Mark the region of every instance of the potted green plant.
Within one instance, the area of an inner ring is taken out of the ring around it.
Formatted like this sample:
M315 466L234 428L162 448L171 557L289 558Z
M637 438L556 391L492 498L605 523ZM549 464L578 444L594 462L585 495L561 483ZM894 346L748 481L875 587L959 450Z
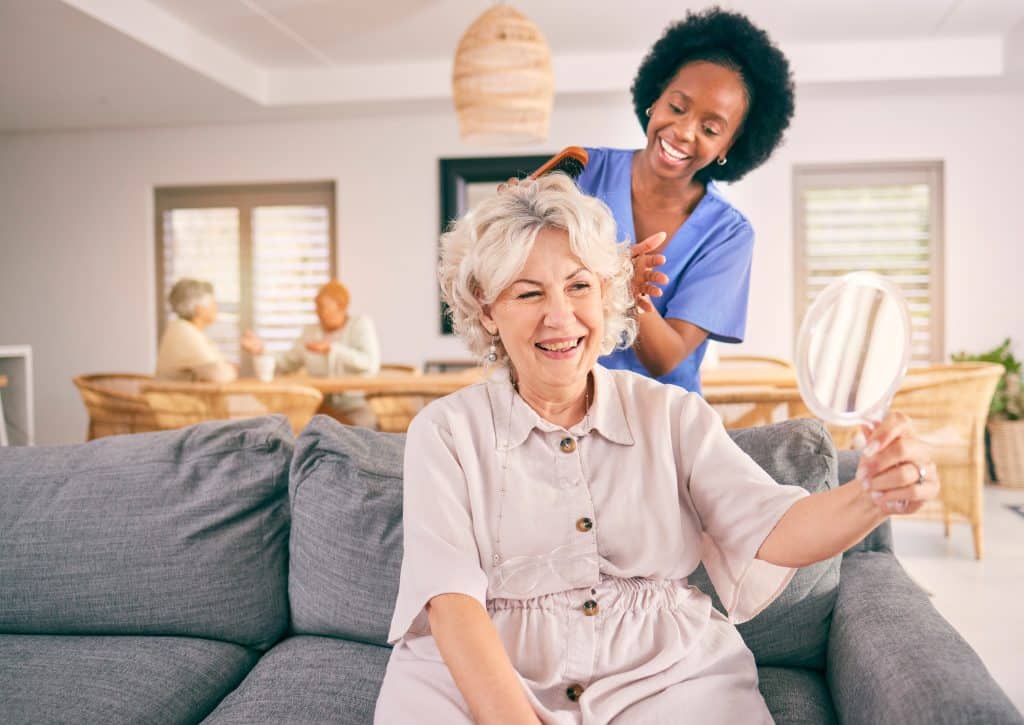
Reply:
M1005 370L991 401L986 436L986 446L991 479L1003 485L1024 488L1024 393L1022 389L1021 361L1013 355L1011 339L1007 338L1001 344L989 351L976 355L962 352L952 355L954 362L971 361L993 362L1002 365Z

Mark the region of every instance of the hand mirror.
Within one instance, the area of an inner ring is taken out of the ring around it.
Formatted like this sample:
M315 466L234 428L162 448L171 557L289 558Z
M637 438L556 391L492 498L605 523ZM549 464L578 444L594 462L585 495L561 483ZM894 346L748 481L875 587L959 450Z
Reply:
M870 272L855 272L839 278L822 291L810 308L802 323L798 338L796 361L798 385L804 402L812 413L826 422L842 426L879 422L884 417L906 371L910 356L911 323L906 304L897 286L880 275Z

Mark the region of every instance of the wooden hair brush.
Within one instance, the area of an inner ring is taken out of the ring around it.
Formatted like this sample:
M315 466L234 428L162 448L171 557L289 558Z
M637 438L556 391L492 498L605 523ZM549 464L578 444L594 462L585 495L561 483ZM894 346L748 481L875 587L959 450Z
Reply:
M546 162L526 178L535 179L546 174L554 172L561 172L573 179L577 178L583 171L588 161L588 154L583 148L576 146L571 146L564 149Z

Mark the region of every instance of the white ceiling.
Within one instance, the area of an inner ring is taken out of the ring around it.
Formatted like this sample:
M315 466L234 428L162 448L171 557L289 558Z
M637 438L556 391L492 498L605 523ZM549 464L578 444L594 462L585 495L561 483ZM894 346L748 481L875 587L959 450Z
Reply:
M446 58L469 23L493 3L480 0L223 0L151 0L156 5L260 66L287 69ZM734 0L718 3L723 7L740 10L768 28L778 41L786 43L843 42L886 39L1002 34L1024 15L1022 0ZM554 52L633 51L650 43L671 22L682 17L688 7L700 7L709 3L644 0L589 2L574 0L516 0L511 4L540 26Z
M464 29L492 3L479 0L25 0L0 0L0 132L119 126L138 126L332 116L398 107L437 107L448 102L452 54ZM827 88L869 83L932 86L939 82L1024 88L1024 0L730 0L719 4L746 13L766 28L790 56L798 85ZM539 25L552 49L559 98L625 91L642 53L667 24L705 3L672 3L661 0L519 0L513 5Z

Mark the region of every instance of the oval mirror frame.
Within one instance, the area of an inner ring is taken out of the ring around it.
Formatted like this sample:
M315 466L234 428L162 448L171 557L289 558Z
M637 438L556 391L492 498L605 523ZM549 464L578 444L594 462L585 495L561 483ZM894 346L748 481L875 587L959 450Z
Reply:
M850 426L882 420L893 397L901 384L910 360L911 336L911 322L906 302L901 291L893 282L873 272L854 272L843 276L830 283L814 301L804 318L798 335L796 361L798 387L804 402L813 414L824 421L842 426ZM892 301L903 329L902 339L893 340L894 345L903 344L896 372L883 393L863 406L853 410L838 410L818 397L810 357L817 332L822 324L830 322L830 312L842 295L852 289L873 289L881 292L884 300Z

